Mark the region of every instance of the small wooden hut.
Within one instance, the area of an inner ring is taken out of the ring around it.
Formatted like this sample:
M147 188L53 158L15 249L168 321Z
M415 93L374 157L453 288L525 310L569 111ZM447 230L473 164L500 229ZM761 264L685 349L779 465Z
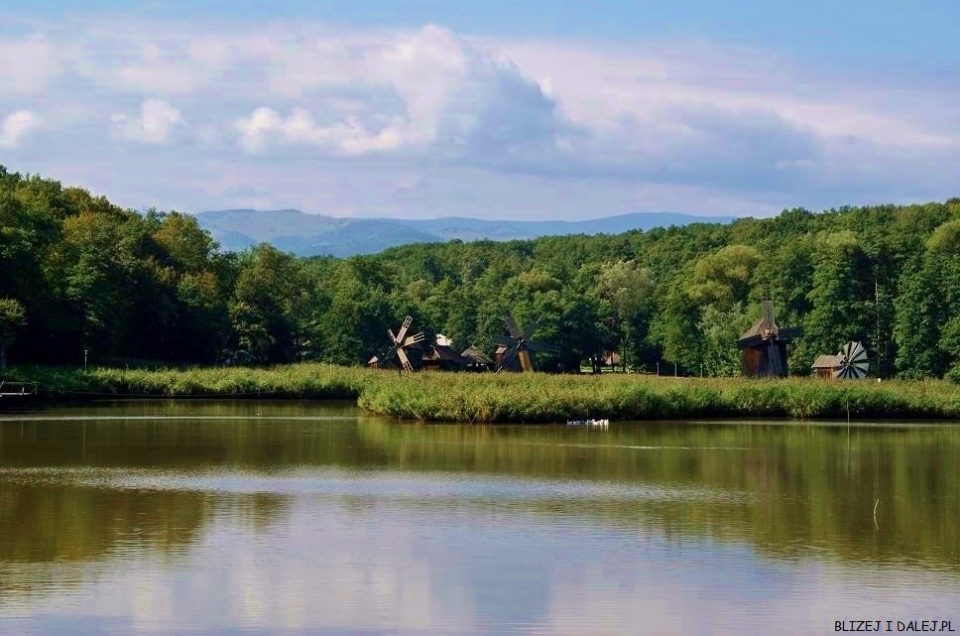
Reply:
M449 345L441 344L437 344L424 351L422 359L422 369L426 371L434 370L451 371L458 371L466 369L469 362L469 360L454 350Z
M818 378L833 379L839 373L842 368L843 363L842 356L836 355L825 355L818 356L811 367Z
M472 371L489 371L495 369L496 365L493 359L492 359L474 346L471 346L459 354L467 360L466 369Z

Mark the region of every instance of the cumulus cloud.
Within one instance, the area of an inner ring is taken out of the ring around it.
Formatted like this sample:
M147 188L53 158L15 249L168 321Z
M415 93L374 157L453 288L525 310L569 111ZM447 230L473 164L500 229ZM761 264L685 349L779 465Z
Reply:
M555 103L516 66L474 46L442 27L429 25L416 31L393 34L376 39L329 38L305 47L304 57L288 56L288 49L267 51L274 63L268 72L269 85L279 94L316 105L310 111L300 103L285 116L264 105L235 123L245 149L260 152L273 143L310 145L337 153L351 155L402 150L415 151L428 148L438 157L468 162L498 154L521 155L555 147L556 140L566 132L566 126L557 115ZM350 90L356 97L346 100L336 94Z
M115 134L125 139L150 144L165 144L169 142L171 135L175 128L184 124L180 111L164 100L151 99L143 102L140 107L139 116L131 116L123 114L116 114L112 116Z
M302 108L294 108L285 118L271 108L261 107L252 112L249 117L237 119L236 125L243 146L249 151L255 152L263 149L269 140L278 138L286 144L306 144L330 148L345 154L363 154L368 152L392 150L400 146L403 141L398 126L387 126L373 133L354 117L328 126L318 126L311 114Z
M0 122L0 148L6 148L11 149L17 147L21 141L29 135L40 126L41 122L40 118L34 112L27 110L19 110L5 116Z

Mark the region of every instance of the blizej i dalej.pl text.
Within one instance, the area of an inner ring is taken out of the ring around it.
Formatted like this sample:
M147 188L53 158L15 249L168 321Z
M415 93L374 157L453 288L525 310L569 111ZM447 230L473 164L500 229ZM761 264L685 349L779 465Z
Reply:
M912 633L939 633L956 632L951 620L898 620L877 619L873 620L838 620L834 622L834 632L889 632Z

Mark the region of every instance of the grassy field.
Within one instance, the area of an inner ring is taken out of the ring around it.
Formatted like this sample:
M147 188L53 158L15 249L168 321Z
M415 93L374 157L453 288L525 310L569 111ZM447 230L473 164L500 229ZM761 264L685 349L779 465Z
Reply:
M607 417L613 419L662 419L746 416L847 419L909 418L924 419L960 419L960 386L943 381L824 381L808 378L774 380L682 378L609 374L598 376L585 375L424 373L412 374L315 364L298 364L267 368L219 367L188 369L131 370L98 368L88 370L36 367L13 370L4 377L39 381L42 398L166 397L218 397L350 399L369 411L402 419L473 422L550 422L582 417Z

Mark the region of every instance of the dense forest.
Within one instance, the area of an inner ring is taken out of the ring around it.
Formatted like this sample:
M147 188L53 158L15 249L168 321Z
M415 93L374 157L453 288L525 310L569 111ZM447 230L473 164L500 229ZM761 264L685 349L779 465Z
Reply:
M521 322L540 317L537 339L549 346L540 356L541 369L575 369L594 353L617 349L631 368L653 370L658 362L686 373L735 376L740 370L736 338L758 316L761 297L772 296L780 325L802 325L806 333L791 349L791 372L806 375L816 354L833 353L848 340L863 340L879 375L913 378L946 376L960 381L960 199L919 205L846 208L817 213L795 208L768 220L743 219L727 225L703 224L614 235L550 237L529 241L420 244L394 248L373 256L298 259L264 244L240 253L223 253L193 217L175 212L134 212L51 179L13 173L0 166L0 348L14 363L79 364L86 353L95 364L260 364L307 360L360 365L386 344L386 331L409 313L429 337L442 332L462 348L472 345L490 351L507 312Z

